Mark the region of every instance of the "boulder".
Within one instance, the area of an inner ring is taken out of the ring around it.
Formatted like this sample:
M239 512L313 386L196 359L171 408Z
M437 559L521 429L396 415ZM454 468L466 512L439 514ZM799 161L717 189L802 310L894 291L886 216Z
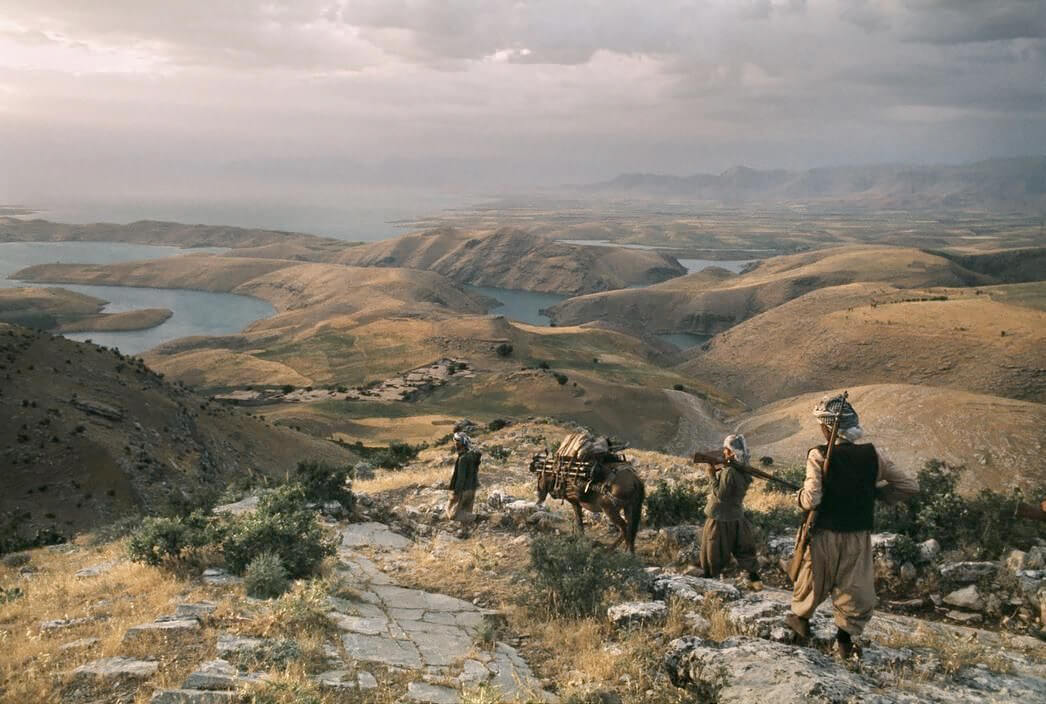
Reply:
M914 564L907 562L902 564L899 571L899 575L902 580L906 582L910 582L914 581L918 574Z
M1014 549L1008 556L1005 561L1005 566L1010 572L1015 573L1022 571L1026 568L1027 553L1021 550Z
M69 702L96 701L115 702L132 701L140 684L154 675L159 667L159 663L152 660L144 660L122 656L116 656L94 660L77 668L70 673L64 686L61 700Z
M1037 596L1040 589L1046 585L1046 570L1020 570L1015 575L1020 591L1026 602L1032 605L1038 605Z
M362 690L372 690L377 688L378 683L374 675L366 671L360 671L357 676L358 687Z
M663 600L670 596L695 603L702 602L706 594L713 594L727 601L738 599L741 595L740 591L735 587L719 580L693 576L677 575L662 575L655 578L653 586L655 595Z
M925 563L929 563L934 562L941 553L942 549L939 543L936 539L931 538L918 544L920 560Z
M224 691L213 691L189 689L162 689L154 692L150 700L150 704L234 704L240 700L238 695L234 692Z
M204 570L202 577L202 581L206 584L214 586L229 586L239 584L243 582L242 578L230 574L224 570L219 568L209 568Z
M954 591L945 596L943 600L945 604L970 611L979 611L984 608L984 603L982 598L975 585L971 584L963 588Z
M75 573L75 577L80 578L94 578L108 573L120 562L113 560L83 568L79 570Z
M607 612L608 618L613 625L619 628L626 628L631 626L642 625L663 621L667 615L667 607L664 601L649 601L645 602L629 602L611 606Z
M123 639L123 643L131 643L148 636L157 636L164 639L193 637L201 630L200 622L195 618L156 621L135 626L130 628L126 631Z
M421 682L412 682L408 684L407 699L412 701L421 702L429 704L458 704L460 698L457 691L448 687Z
M13 568L17 568L26 565L30 562L30 554L23 552L15 552L3 556L2 561L3 565Z
M1029 549L1025 563L1024 568L1030 570L1042 570L1046 569L1046 548L1040 545L1036 545Z
M940 571L941 577L946 580L958 584L971 584L985 578L994 578L998 570L998 563L983 561L979 562L967 561L968 562L949 563L941 566Z

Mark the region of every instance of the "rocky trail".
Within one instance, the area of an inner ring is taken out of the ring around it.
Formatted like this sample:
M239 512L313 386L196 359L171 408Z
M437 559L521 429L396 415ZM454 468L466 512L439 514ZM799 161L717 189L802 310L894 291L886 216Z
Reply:
M337 636L323 646L326 668L312 679L326 689L369 691L379 687L375 671L393 675L405 685L404 700L434 704L457 704L461 691L483 685L503 700L553 701L518 652L505 642L481 644L476 634L488 623L497 623L499 613L444 594L402 587L370 558L376 555L396 558L414 543L377 521L336 526L342 537L335 574L351 598L330 596L327 616ZM140 689L151 691L150 704L215 704L240 701L242 687L271 679L270 673L249 667L273 659L273 654L288 646L285 640L244 636L220 631L213 646L218 657L200 662L178 687L155 687L153 679L161 665L156 658L131 654L141 651L140 642L171 649L192 643L203 631L202 625L217 609L214 601L177 604L172 612L127 629L122 639L130 654L93 659L68 673L62 692L62 702L141 702ZM217 569L207 569L200 579L214 590L215 600L238 587L242 580ZM106 563L82 571L85 579L106 574L117 563ZM79 625L83 620L42 623L42 630L57 630ZM64 644L61 648L90 648L94 643L79 640Z

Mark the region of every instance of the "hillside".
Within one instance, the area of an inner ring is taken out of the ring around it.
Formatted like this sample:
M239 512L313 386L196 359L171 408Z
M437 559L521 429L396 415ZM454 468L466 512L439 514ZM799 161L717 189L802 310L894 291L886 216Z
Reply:
M1012 305L968 289L903 290L878 284L863 283L822 288L766 311L718 335L700 349L694 350L681 370L726 390L753 406L829 386L892 383L925 384L1032 401L1046 402L1046 313L1026 307Z
M967 467L961 486L969 492L1014 484L1037 490L1046 485L1046 465L1042 460L1046 405L948 389L902 384L849 386L850 396L867 433L866 440L880 446L895 461L914 473L927 460L935 458ZM768 405L738 419L735 427L747 437L755 455L766 455L789 462L801 461L809 448L823 441L810 411L824 394L837 392L825 390L790 398Z
M557 243L551 238L536 236L519 228L503 228L484 233L467 232L451 227L445 227L348 249L334 260L339 263L361 266L389 266L436 271L456 281L472 285L571 294L587 293L655 283L685 274L686 270L674 259L658 252L634 249L579 247Z
M809 169L804 171L761 170L738 166L716 174L696 174L684 177L655 174L623 174L610 181L595 184L582 188L589 193L681 197L732 204L795 201L834 202L854 206L880 208L994 208L1038 211L1046 201L1046 156L998 159L953 166L876 165Z
M744 320L816 289L856 282L880 282L902 288L942 286L964 286L993 283L993 279L971 271L943 257L912 248L855 245L831 248L763 260L752 270L736 276L723 271L707 270L646 288L606 292L569 299L550 309L550 314L557 324L578 324L595 320L602 320L653 333L672 332L717 333Z
M22 325L43 330L55 330L63 332L88 331L112 331L141 330L159 325L171 316L171 311L166 309L142 309L108 314L100 312L106 304L104 300L59 288L12 288L0 290L0 322Z
M306 458L348 463L354 456L333 444L270 425L237 411L216 405L184 387L164 380L134 358L121 356L111 350L0 323L0 349L4 379L0 401L0 462L5 468L0 508L5 530L14 527L25 537L44 527L63 534L86 529L130 513L156 513L197 504L204 498L218 496L228 484L266 476L279 477Z

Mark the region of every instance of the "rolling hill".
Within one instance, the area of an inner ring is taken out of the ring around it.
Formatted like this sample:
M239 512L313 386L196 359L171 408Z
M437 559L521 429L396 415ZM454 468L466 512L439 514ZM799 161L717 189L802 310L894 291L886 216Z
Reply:
M561 244L550 238L538 236L518 228L503 228L490 232L471 232L449 227L443 227L420 233L348 249L333 260L338 263L360 266L389 266L436 271L458 282L474 285L544 292L564 293L570 295L652 284L685 274L686 270L673 258L655 251L610 247L583 247Z
M856 245L831 248L763 260L752 270L737 276L711 269L646 288L614 291L571 298L551 308L550 314L557 324L579 324L590 321L603 320L651 333L686 332L713 334L816 289L856 282L880 282L900 288L943 286L964 286L993 283L993 278L969 270L944 257L913 248Z
M67 535L133 513L155 513L195 506L218 495L227 485L250 478L282 477L301 460L312 459L343 463L353 461L354 455L336 445L262 421L212 402L179 384L170 383L137 360L91 344L75 342L17 326L0 324L0 373L4 378L0 400L0 462L5 468L0 507L4 530L17 530L24 538L43 528Z
M694 350L680 369L734 394L754 406L827 386L885 383L925 384L1032 401L1046 402L1046 312L1007 303L969 289L903 290L879 284L861 283L819 289L762 313L716 336L700 350Z
M1046 464L1042 459L1046 421L1046 405L954 390L907 384L881 384L849 387L850 395L867 434L865 440L876 444L895 462L912 472L920 469L926 460L935 458L966 467L961 486L967 492L1015 484L1040 491L1046 483ZM815 404L825 393L837 393L838 389L806 394L782 400L740 418L736 423L737 430L745 434L756 456L768 455L783 463L802 463L810 447L824 441L810 412Z

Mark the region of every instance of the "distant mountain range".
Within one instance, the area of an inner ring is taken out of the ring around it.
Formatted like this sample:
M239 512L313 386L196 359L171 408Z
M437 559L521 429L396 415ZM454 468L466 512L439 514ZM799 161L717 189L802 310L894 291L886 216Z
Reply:
M1036 211L1046 208L1046 155L1020 158L995 159L954 166L883 165L819 168L802 171L760 170L738 166L717 174L696 174L688 176L637 173L620 175L609 181L583 186L582 190L593 193L655 197L689 198L730 204L759 202L772 203L820 202L898 208L939 207L955 208L986 207Z

